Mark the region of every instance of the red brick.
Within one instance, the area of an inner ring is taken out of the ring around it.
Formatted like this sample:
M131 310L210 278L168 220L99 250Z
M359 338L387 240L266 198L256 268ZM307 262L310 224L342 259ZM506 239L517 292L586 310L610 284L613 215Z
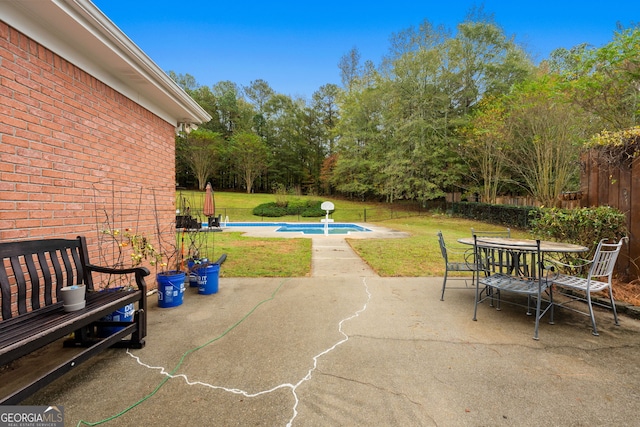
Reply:
M0 241L7 241L27 238L29 235L29 230L23 229L14 229L10 230L0 230Z
M0 238L18 238L86 234L91 237L95 232L95 186L102 180L113 180L119 183L134 182L146 189L155 188L166 194L158 198L161 222L169 224L175 212L174 202L173 127L137 104L67 61L0 22L0 133L0 219ZM154 153L152 168L139 161L139 152ZM140 220L154 227L155 212L140 215ZM29 229L3 230L17 226L14 221ZM96 239L90 239L91 245L97 245ZM152 205L151 199L142 202ZM97 253L94 246L90 253Z

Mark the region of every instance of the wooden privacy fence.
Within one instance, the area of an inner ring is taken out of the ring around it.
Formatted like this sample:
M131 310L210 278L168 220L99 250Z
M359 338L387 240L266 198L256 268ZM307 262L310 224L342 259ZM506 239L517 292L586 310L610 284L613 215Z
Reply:
M599 150L589 150L581 156L581 187L582 193L581 206L586 207L593 207L606 205L617 208L626 215L626 222L629 238L628 244L623 247L618 260L617 269L619 273L628 275L629 280L640 278L640 270L638 265L640 261L640 161L637 157L617 165L614 165L607 161Z

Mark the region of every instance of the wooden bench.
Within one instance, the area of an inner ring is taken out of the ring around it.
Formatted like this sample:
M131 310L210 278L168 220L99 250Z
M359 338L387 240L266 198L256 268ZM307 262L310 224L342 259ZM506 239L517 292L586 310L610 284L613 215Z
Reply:
M0 405L17 404L33 393L100 352L110 347L142 348L145 344L147 307L146 302L147 289L144 277L150 274L149 269L142 267L119 269L90 265L85 238L81 236L74 239L52 239L21 241L0 243L0 303L2 315L0 323L0 368L3 374L12 374L7 366L18 359L65 337L64 346L80 348L65 360L43 373L12 390L1 390ZM65 312L61 298L61 287L84 284L87 290L85 308L71 312ZM131 288L115 292L101 292L94 288L93 276L99 273L119 277L123 275L133 278ZM136 306L133 322L105 322L100 319L132 303ZM1 386L10 381L1 381Z

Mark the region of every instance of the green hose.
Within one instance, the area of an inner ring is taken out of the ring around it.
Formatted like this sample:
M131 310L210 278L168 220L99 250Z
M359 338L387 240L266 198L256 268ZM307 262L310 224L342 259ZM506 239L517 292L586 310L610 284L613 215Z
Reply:
M90 422L81 420L77 423L77 427L82 425L95 426L109 422L123 415L144 402L156 394L167 381L172 378L175 373L180 367L188 355L197 351L213 343L222 338L248 318L260 306L265 303L274 299L276 295L288 279L284 279L273 292L270 297L261 301L257 304L238 321L218 336L203 344L187 351L182 355L177 365L158 385L153 391L122 411L112 416L96 422Z

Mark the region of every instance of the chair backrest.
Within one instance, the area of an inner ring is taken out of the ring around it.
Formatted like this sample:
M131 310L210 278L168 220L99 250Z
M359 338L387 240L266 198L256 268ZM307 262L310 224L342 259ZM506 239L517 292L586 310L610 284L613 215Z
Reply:
M476 263L478 269L488 275L498 272L505 273L523 278L539 279L543 276L541 259L540 240L532 241L528 244L523 242L506 245L498 245L490 241L484 241L482 237L474 235L474 251ZM497 261L495 257L499 257Z
M441 231L440 231L436 234L438 235L439 243L442 255L443 259L444 257L445 262L449 262L448 261L447 251L444 239Z
M476 230L472 227L471 230L472 236L483 237L497 237L510 238L510 228L506 228L506 230L496 230L486 231Z
M602 277L608 277L610 281L622 244L626 237L624 237L617 243L606 243L607 239L602 239L597 246L589 273L589 278Z

